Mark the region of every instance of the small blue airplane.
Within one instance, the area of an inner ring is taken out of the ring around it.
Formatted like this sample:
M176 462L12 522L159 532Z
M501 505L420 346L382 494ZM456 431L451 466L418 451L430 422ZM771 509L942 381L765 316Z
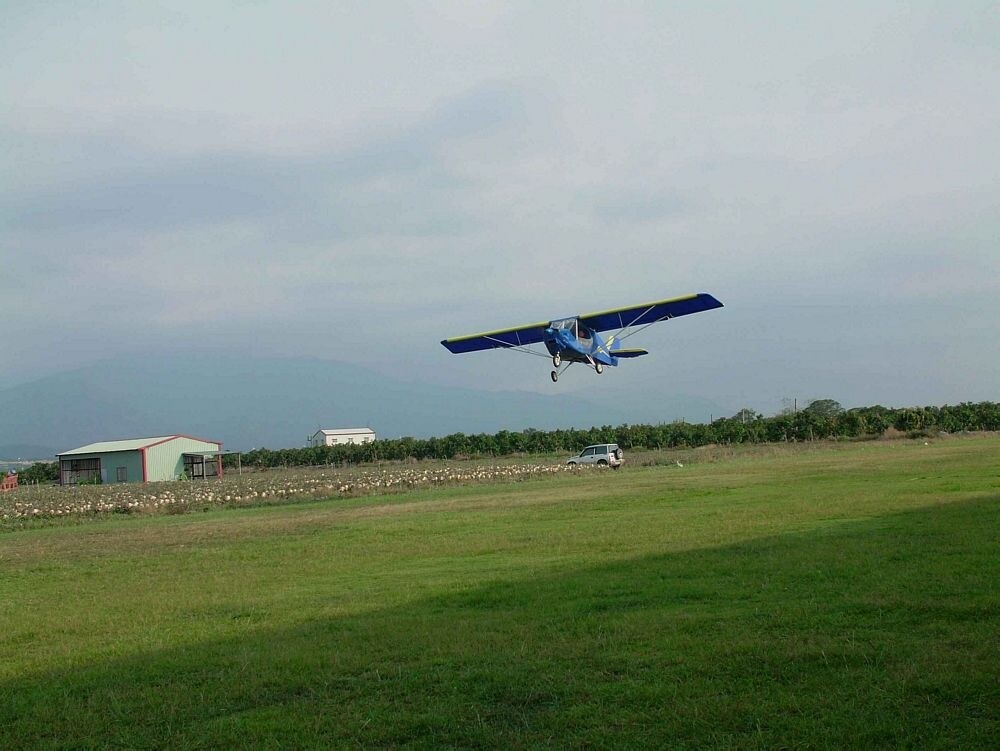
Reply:
M610 349L613 345L655 323L676 317L722 307L722 303L706 292L669 299L493 331L450 338L440 342L450 351L455 354L495 348L509 348L544 357L551 356L553 367L551 378L554 383L572 363L581 363L593 368L600 375L606 366L617 366L620 359L639 357L649 353L642 349ZM544 343L548 356L529 348L531 344ZM605 341L598 332L619 329Z

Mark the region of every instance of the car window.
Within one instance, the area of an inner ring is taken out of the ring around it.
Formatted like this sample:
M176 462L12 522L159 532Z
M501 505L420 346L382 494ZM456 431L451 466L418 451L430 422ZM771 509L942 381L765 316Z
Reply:
M595 450L592 446L589 448L585 449L582 454L582 456L589 456L594 454Z

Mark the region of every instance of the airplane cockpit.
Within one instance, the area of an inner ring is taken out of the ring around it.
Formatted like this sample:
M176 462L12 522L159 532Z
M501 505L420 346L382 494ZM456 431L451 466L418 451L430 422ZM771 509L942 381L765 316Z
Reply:
M549 327L555 330L566 330L570 332L576 340L588 346L592 338L590 331L583 326L579 325L578 319L574 318L555 320L549 323Z
M569 330L575 337L577 332L577 319L573 318L568 319L564 319L551 321L549 325L552 329L557 329Z

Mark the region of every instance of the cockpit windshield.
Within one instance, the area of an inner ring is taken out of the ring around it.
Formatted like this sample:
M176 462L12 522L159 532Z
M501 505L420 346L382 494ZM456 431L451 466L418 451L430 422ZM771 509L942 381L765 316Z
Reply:
M589 343L592 337L590 332L584 327L579 325L578 319L574 318L551 321L550 326L553 329L560 329L569 331L578 341L587 342Z
M577 330L577 321L574 317L569 319L555 320L550 323L550 327L553 329L563 329L572 332L574 336L576 336Z

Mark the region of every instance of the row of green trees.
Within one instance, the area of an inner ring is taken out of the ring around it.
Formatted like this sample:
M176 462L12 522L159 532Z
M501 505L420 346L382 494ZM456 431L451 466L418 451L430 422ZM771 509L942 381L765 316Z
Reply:
M54 482L58 479L58 465L55 461L50 463L44 462L37 462L23 469L18 472L18 480L20 484L30 484L34 483L47 484Z
M241 459L244 465L258 467L298 466L362 463L381 460L440 459L562 452L575 453L587 445L597 443L616 443L626 450L692 447L710 444L758 443L857 438L882 434L891 429L912 435L931 432L1000 431L1000 403L986 402L896 409L876 406L845 410L833 399L816 400L800 411L786 411L770 418L749 409L742 409L734 416L715 420L709 424L675 423L592 427L588 429L528 430L468 435L461 433L423 439L407 437L364 444L270 450L263 448L243 453ZM19 472L20 483L49 483L58 480L58 464L40 462ZM225 468L236 468L236 455L225 455Z
M265 448L242 453L243 465L262 467L299 466L369 462L381 460L436 459L579 451L588 444L613 442L625 449L655 449L698 446L712 444L785 442L862 437L881 434L890 429L910 434L937 431L1000 431L1000 403L986 402L937 407L889 408L877 406L845 410L833 399L816 400L804 409L767 417L748 409L740 410L735 416L715 420L707 425L678 422L668 424L607 426L578 429L503 431L493 434L455 434L424 439L407 437L364 444L270 450ZM236 457L228 454L224 460L224 467L236 467Z

